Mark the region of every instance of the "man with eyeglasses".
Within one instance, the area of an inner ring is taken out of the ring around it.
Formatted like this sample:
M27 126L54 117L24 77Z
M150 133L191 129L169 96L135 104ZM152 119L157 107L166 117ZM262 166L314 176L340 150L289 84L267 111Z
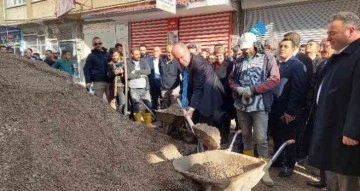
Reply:
M96 96L100 98L103 98L104 92L109 103L111 100L109 89L110 87L110 80L108 76L107 75L107 71L109 66L108 63L110 55L107 51L107 49L103 47L102 42L102 40L98 37L94 37L92 41L93 46L94 48L88 56L85 65L83 69L86 83L86 87L89 91L92 82L93 84L95 97Z
M312 93L307 96L310 96L309 100L311 100L311 111L304 136L303 147L303 152L307 157L309 149L313 130L314 124L314 120L317 109L316 99L316 92L317 92L322 79L324 74L323 73L323 68L324 68L326 64L328 59L333 55L334 51L331 47L330 40L329 42L326 38L321 41L320 48L320 55L323 60L322 62L317 65L312 81L311 85L312 89ZM326 177L325 172L324 170L320 170L320 180L318 181L306 181L306 184L310 186L318 188L322 188L326 187Z

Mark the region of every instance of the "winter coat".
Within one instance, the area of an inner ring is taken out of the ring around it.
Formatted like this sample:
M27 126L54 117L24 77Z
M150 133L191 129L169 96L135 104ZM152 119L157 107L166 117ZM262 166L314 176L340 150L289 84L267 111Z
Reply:
M132 79L137 79L142 78L142 75L145 75L146 83L146 90L149 90L150 88L149 80L147 76L150 75L151 71L150 67L149 67L148 63L145 59L141 58L140 61L140 70L133 72L135 69L135 64L132 60L128 60L127 63L127 76L129 81L134 80Z
M107 75L108 67L109 67L108 62L109 54L105 48L103 48L103 51L99 51L95 49L93 49L86 59L86 62L83 69L86 83L97 82L111 82L111 78L110 80Z
M283 116L285 112L290 115L295 116L300 113L303 101L305 99L306 75L306 70L304 64L299 61L298 59L293 56L288 61L280 63L280 68L279 66L280 74L280 83L272 91L275 92L275 96L273 104L271 108L271 113L279 117Z
M320 87L320 91L316 116L312 139L309 154L309 164L318 168L345 175L360 176L360 145L352 146L348 146L342 143L343 136L345 136L360 141L360 53L360 38L352 43L344 50L339 54L334 54L328 61L323 70L325 74Z

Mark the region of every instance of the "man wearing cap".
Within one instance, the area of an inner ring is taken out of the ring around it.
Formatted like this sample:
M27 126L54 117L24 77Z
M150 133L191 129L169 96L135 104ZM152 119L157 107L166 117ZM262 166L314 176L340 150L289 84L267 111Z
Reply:
M271 90L278 84L280 79L279 70L275 57L271 53L262 51L255 47L256 37L253 33L248 32L243 34L240 40L240 48L242 51L242 56L235 61L234 69L229 78L230 86L234 93L235 97L235 102L234 104L237 110L237 117L243 132L242 133L242 137L244 145L244 154L251 156L254 156L253 143L253 132L257 146L257 150L260 157L268 158L268 147L267 136L268 116L272 103L273 96Z

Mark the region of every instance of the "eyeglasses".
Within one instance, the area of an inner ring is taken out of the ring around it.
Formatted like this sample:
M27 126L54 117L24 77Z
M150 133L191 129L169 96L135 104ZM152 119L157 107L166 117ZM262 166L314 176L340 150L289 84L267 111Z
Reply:
M103 44L100 42L99 43L95 43L93 44L94 46L101 45Z
M325 49L331 46L332 45L320 44L321 49L322 48L326 48Z

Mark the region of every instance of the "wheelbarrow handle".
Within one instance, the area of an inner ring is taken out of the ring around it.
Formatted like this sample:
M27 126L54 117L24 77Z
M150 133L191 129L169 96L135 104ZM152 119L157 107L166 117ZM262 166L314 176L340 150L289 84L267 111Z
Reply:
M234 142L235 144L236 137L240 134L241 134L242 131L241 130L237 130L234 135L230 145L228 149L226 150L231 152L233 148Z
M158 118L157 117L149 107L140 99L139 101L145 108L145 109L149 111L154 118Z
M294 144L295 142L295 140L294 139L290 139L290 140L285 141L280 147L274 155L267 164L264 168L264 170L268 170L272 164L278 157L285 148L287 146L291 144Z

